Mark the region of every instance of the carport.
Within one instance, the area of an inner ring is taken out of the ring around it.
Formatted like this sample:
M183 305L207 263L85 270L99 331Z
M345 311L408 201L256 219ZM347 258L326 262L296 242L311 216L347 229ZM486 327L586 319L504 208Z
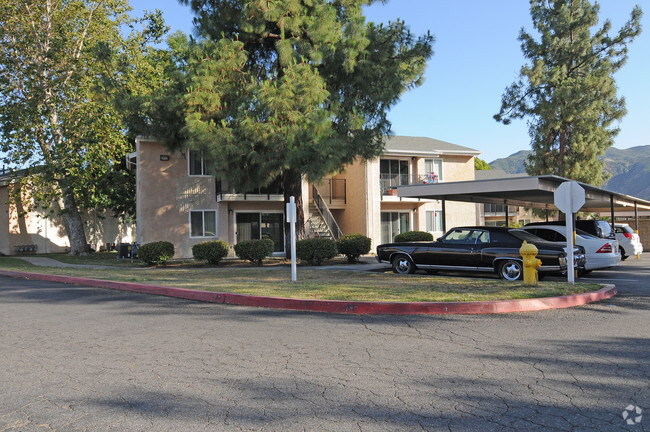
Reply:
M561 184L571 179L546 174L545 176L532 176L510 177L497 179L466 181L404 186L397 187L397 197L442 200L443 220L443 231L447 231L445 201L455 201L475 203L486 203L501 204L506 206L506 222L508 218L507 205L552 210L558 210L554 203L554 193ZM638 210L650 210L650 201L596 187L588 184L578 182L585 191L585 203L580 211L610 214L613 225L617 211L634 209L635 229L639 227Z

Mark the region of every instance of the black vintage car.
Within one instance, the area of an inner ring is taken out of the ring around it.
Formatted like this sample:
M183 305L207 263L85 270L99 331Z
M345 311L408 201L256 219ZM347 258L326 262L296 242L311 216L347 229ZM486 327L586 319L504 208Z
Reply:
M549 272L565 272L567 268L565 244L546 241L525 231L513 228L476 226L453 228L435 241L409 242L382 244L377 247L377 260L381 263L391 264L394 272L402 274L413 273L417 268L431 272L441 270L495 272L502 278L508 280L517 280L523 278L523 263L519 250L524 240L538 248L538 257L543 265L537 270L542 273ZM577 269L583 268L585 262L584 249L578 245L574 250L574 261Z

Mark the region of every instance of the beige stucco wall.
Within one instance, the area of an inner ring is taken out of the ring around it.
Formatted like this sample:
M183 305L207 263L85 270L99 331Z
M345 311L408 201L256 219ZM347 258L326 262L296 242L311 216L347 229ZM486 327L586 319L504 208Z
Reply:
M16 255L16 246L27 245L36 245L38 253L57 253L69 251L69 242L62 217L36 209L26 213L21 205L8 204L8 190L9 186L0 187L0 200L1 204L0 225L5 234L0 239L0 253L7 255ZM133 224L123 224L109 213L96 213L90 212L81 214L88 243L96 248L107 243L133 242ZM60 208L55 202L51 207L57 212ZM23 193L23 200L29 200L28 196Z
M443 164L443 181L460 181L475 180L474 157L460 156L445 156Z
M284 202L263 200L237 201L217 201L215 180L213 176L188 176L188 161L181 152L170 152L160 143L142 138L137 138L136 149L138 158L137 173L137 238L139 243L143 244L155 241L168 241L175 244L175 258L192 258L192 245L208 240L222 240L231 245L236 244L235 216L237 212L284 212ZM215 210L217 215L217 237L190 237L190 223L189 214L190 210ZM161 160L160 155L170 156L168 161ZM234 254L232 247L230 254Z
M218 210L215 191L215 182L213 176L188 176L188 162L185 156L179 152L170 152L161 144L154 141L139 138L136 143L138 165L136 174L137 188L137 241L142 244L158 241L169 241L175 245L176 257L191 257L191 247L207 238L189 238L189 210ZM223 213L219 211L217 223L219 239L228 241L228 231L220 229L223 225ZM161 155L169 156L169 160L161 160Z
M357 159L353 164L349 165L341 172L332 178L337 179L346 179L346 200L345 209L333 209L332 212L343 233L346 234L359 233L368 236L368 226L366 216L368 212L367 206L368 202L367 197L368 191L366 185L366 162Z

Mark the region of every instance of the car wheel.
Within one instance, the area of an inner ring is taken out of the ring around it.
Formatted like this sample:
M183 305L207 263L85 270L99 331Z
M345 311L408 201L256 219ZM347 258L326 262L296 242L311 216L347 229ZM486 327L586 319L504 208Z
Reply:
M415 266L411 259L404 255L396 255L392 260L392 266L394 273L403 274L412 274L415 270Z
M519 280L523 278L523 266L522 262L515 260L506 260L499 264L498 273L501 278L505 280L514 281Z
M629 257L626 255L625 256L625 251L623 247L619 246L620 253L621 257L621 260L625 260Z

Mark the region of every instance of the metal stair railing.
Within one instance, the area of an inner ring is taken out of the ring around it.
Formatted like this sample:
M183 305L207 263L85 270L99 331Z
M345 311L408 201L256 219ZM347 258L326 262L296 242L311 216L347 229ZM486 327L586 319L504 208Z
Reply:
M332 214L327 205L320 194L314 185L312 189L314 202L316 205L316 207L330 232L332 236L335 240L342 236L343 234L335 219Z

